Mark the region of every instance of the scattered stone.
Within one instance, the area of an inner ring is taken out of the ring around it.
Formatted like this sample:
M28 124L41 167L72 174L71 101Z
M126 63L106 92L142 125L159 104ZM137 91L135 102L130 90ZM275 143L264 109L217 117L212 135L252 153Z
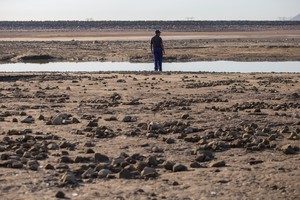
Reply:
M164 168L168 170L173 170L173 168L176 163L172 161L165 161L163 164Z
M105 155L99 153L95 153L94 157L94 161L98 163L99 162L109 162L109 158Z
M106 178L109 174L113 173L108 169L103 169L98 172L98 177L101 178Z
M283 146L282 145L281 150L284 152L282 153L289 154L296 154L297 152L298 150L299 152L299 147L294 146L294 148L292 145L288 144Z
M149 178L150 177L156 177L157 175L157 173L155 169L154 168L146 167L145 167L141 173L142 176L145 177Z
M23 168L23 164L19 161L13 161L11 167L16 169L20 169Z
M55 196L57 198L64 199L65 198L65 194L61 191L58 191Z
M70 157L66 156L63 156L59 159L59 163L74 163L74 162Z
M124 170L120 171L118 177L124 179L131 179L132 177L132 173L131 175L130 170L126 169L122 169Z
M83 179L91 178L95 173L94 169L90 168L86 170L81 176Z
M17 123L18 121L18 119L17 118L13 118L12 121L12 122Z
M31 160L27 162L27 165L28 169L35 171L37 171L39 168L39 163L38 162L34 160Z
M28 116L28 117L22 120L21 123L26 123L31 124L35 122L34 118L32 116Z
M292 132L290 136L287 138L290 140L300 140L300 137L296 132Z
M49 164L48 163L45 167L45 169L50 170L54 170L55 168L53 165Z
M71 172L67 172L61 176L60 181L61 183L66 184L77 185L77 181L75 175Z
M216 161L211 163L210 162L209 167L225 167L226 165L225 161Z
M173 172L187 171L188 169L185 165L179 164L175 164L173 167Z
M189 118L189 114L183 114L181 117L181 119L188 119Z
M122 121L127 123L130 122L135 122L138 120L134 117L130 116L125 116L122 120Z
M190 164L190 167L193 168L200 168L204 166L201 166L201 164L197 162L194 162Z
M67 114L61 114L59 115L52 120L51 123L53 125L62 125L63 124L63 120L64 120L68 119L69 115Z

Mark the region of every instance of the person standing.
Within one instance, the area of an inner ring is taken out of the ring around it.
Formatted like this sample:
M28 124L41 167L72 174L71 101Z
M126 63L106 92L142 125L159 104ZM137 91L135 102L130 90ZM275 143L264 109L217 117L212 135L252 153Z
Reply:
M155 35L151 40L151 51L154 56L154 62L155 66L154 70L157 71L162 71L162 64L163 54L165 54L163 42L161 37L160 36L161 32L158 30L155 31Z

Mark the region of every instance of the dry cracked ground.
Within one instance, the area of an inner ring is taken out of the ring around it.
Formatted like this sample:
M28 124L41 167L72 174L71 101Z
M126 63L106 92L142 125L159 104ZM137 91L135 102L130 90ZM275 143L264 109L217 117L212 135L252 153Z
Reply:
M300 199L300 158L299 154L300 122L300 74L233 74L211 73L163 73L138 72L134 73L70 73L0 74L0 199L7 199L150 199Z

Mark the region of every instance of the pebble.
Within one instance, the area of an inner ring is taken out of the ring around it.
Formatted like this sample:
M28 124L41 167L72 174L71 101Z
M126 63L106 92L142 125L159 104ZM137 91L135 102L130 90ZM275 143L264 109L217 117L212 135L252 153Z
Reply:
M77 183L77 181L75 175L71 172L67 172L61 176L60 181L61 183L65 184L69 184L76 185Z
M101 169L98 173L98 177L101 178L105 178L110 174L113 172L108 169Z
M173 168L176 163L172 161L165 161L163 164L164 168L168 170L173 170Z
M145 167L141 173L142 176L145 177L156 177L158 175L155 169L154 168L146 167Z
M65 196L64 192L60 191L58 191L55 196L57 198L61 198L61 199L65 198Z
M226 162L224 161L216 161L211 163L210 162L209 167L225 167L226 166Z
M109 160L109 158L107 156L100 153L95 153L94 157L94 161L98 163L99 162L108 162Z
M27 165L28 169L35 171L37 171L39 168L39 163L38 162L34 160L31 160L27 162Z
M282 153L289 154L295 154L298 152L296 150L300 148L294 147L292 145L288 144L283 146L282 145L281 150L284 152Z
M185 165L179 164L175 164L173 167L173 172L187 171L188 169Z

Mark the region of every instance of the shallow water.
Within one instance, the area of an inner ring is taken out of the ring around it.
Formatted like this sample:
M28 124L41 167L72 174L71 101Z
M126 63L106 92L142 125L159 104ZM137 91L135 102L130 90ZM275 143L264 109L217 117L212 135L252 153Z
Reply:
M205 72L238 72L242 73L261 72L287 72L289 73L296 72L300 73L300 61L290 62L245 62L223 61L210 61L208 62L195 62L173 63L163 63L163 71L171 71L194 72L204 71ZM107 71L153 71L153 63L140 63L118 62L80 62L76 63L72 62L53 62L51 63L42 64L28 63L22 63L0 64L0 72L84 72Z

